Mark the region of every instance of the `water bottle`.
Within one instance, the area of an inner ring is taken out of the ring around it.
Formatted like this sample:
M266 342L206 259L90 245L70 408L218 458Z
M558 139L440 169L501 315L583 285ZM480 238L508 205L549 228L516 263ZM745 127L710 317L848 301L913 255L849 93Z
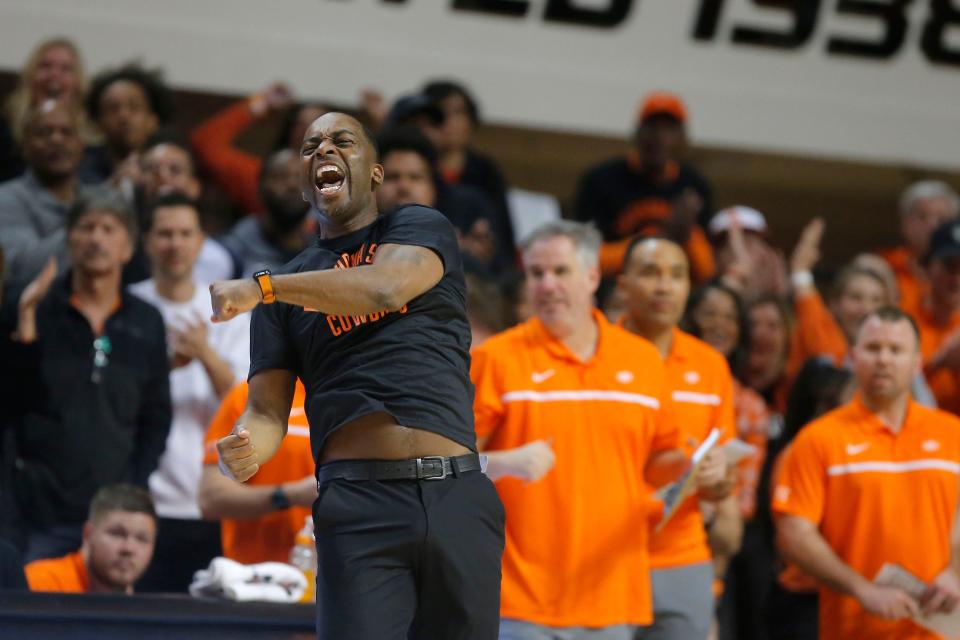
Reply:
M314 532L312 516L306 516L303 528L297 533L294 545L291 549L289 563L302 571L307 580L307 587L300 601L306 603L315 602L315 588L316 582L317 560Z

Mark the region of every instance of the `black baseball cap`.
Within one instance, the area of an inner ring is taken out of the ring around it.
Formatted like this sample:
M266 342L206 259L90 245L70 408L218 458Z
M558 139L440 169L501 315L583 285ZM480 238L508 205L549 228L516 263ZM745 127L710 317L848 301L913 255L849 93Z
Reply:
M931 236L926 261L927 262L937 259L946 259L960 256L960 220L954 220L943 224L935 229Z
M394 103L386 119L385 126L394 127L409 124L414 118L422 116L427 118L433 125L441 125L444 120L444 114L432 99L423 94L410 94L398 98Z

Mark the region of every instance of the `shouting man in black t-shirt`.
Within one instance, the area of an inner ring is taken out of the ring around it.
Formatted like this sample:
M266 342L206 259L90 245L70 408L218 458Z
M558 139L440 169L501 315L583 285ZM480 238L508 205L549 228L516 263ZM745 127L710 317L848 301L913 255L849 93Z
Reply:
M246 480L274 455L285 433L297 376L307 386L306 408L320 489L314 512L320 565L317 579L318 637L335 640L428 638L494 640L498 633L500 570L504 514L492 483L480 472L473 423L464 279L455 231L441 212L421 206L400 207L389 215L379 215L374 192L384 179L373 139L357 120L344 114L328 113L314 122L305 134L301 154L303 195L319 212L319 239L275 274L259 271L252 280L219 281L210 287L215 320L224 321L253 308L248 406L231 435L217 442L223 471L238 480ZM280 507L284 497L281 485L271 498Z

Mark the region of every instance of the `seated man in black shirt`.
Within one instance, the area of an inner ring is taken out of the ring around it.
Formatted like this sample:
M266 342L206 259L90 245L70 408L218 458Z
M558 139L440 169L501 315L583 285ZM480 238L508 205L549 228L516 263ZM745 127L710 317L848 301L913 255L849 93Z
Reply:
M465 315L464 276L454 228L438 211L420 206L404 207L380 216L374 195L384 176L372 137L354 118L331 112L314 122L305 134L301 157L303 195L319 213L320 238L275 275L260 272L253 280L234 280L210 285L215 320L224 321L253 308L248 406L231 435L217 442L223 470L242 482L274 455L285 433L296 376L307 386L306 406L320 490L314 513L321 564L317 582L318 636L338 640L428 638L494 640L498 635L500 561L503 545L503 510L491 482L481 473L473 428L472 389L468 373L469 328Z
M682 160L686 145L687 110L679 97L668 93L653 93L645 98L640 108L632 149L626 156L604 162L589 169L580 179L575 200L575 219L595 223L603 235L604 245L601 250L601 270L606 278L620 271L628 245L634 237L641 236L663 236L671 239L684 248L691 265L691 275L696 283L713 277L715 269L712 250L703 231L713 210L709 185L698 171Z

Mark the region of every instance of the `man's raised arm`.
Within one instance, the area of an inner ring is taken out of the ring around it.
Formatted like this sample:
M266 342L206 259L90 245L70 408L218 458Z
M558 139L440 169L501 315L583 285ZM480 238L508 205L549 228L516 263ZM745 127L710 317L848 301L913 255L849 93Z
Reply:
M323 270L271 276L272 284L277 301L316 310L324 314L361 315L399 309L437 284L444 275L443 261L433 250L415 245L385 244L378 248L374 263L356 268ZM214 283L210 288L215 321L225 321L254 308L262 299L260 288L253 279L242 279Z

